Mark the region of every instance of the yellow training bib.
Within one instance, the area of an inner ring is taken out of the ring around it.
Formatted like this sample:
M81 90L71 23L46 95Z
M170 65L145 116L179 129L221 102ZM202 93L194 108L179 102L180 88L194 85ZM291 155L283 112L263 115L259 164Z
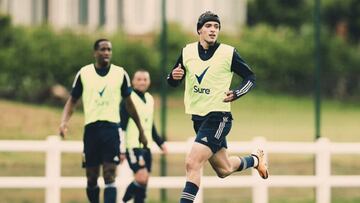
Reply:
M125 70L121 67L117 66L111 64L109 72L105 76L101 76L97 74L95 68L93 64L90 64L80 69L80 74L83 87L83 92L82 96L84 112L85 120L85 125L93 122L100 121L107 121L116 123L120 123L119 109L119 105L121 101L121 86L123 82L124 74L126 74Z
M145 97L146 103L134 92L131 93L131 98L133 102L137 112L138 112L141 124L144 130L144 133L148 141L148 146L150 147L152 143L152 132L153 120L154 106L154 102L153 98L150 93L145 93ZM126 130L126 135L125 142L126 148L141 148L142 146L143 145L139 143L138 137L139 139L139 132L137 127L133 119L129 118L128 124Z
M183 50L182 54L183 58L183 62L186 71L184 100L185 106L185 112L188 114L193 114L203 116L213 111L224 111L229 112L231 108L230 103L222 102L225 97L225 93L229 90L233 74L231 70L231 65L234 48L228 45L220 44L212 57L205 61L200 58L198 52L198 41L187 45Z

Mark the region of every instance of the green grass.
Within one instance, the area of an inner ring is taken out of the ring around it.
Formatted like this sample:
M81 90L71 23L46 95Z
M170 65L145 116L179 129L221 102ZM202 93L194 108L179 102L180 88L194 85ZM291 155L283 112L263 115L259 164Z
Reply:
M230 141L248 141L257 136L262 136L271 141L314 141L314 112L312 99L280 95L268 95L257 92L242 98L232 105L234 119L232 131L228 137ZM3 114L0 118L0 139L7 139L44 140L49 135L57 134L58 127L62 109L36 105L31 105L8 101L0 100L0 110ZM322 136L327 137L332 141L349 142L360 142L360 128L358 124L360 117L360 105L343 103L334 101L325 101L322 106L322 116L321 128ZM0 176L43 176L45 155L41 153L24 153L0 152ZM180 95L170 97L168 101L167 134L168 140L182 141L194 135L189 115L184 115L183 99ZM269 158L271 170L271 174L282 175L288 174L307 175L313 174L313 156L307 155L300 155L269 154ZM303 203L314 202L315 197L313 188L270 188L270 203L290 202ZM220 193L213 189L204 190L205 202L251 202L251 189L247 188L239 189L221 189ZM0 203L10 202L14 203L27 202L44 202L44 191L40 189L0 189ZM353 174L360 175L360 169L359 156L334 155L332 159L332 174L339 175ZM62 176L84 176L84 171L80 168L81 154L65 153L62 157ZM332 194L332 203L345 203L360 202L360 196L357 192L359 188L352 189L334 188ZM82 140L83 116L79 110L71 118L67 140ZM172 155L168 158L168 175L185 175L184 168L184 155ZM62 194L62 202L75 203L86 202L85 192L80 189L63 189ZM181 189L168 190L169 202L176 202ZM151 189L149 193L149 202L159 202L159 190ZM153 175L159 175L159 156L155 154L154 158ZM215 175L211 167L207 164L204 171L204 175ZM158 131L160 128L160 114L158 110L155 115ZM156 97L156 107L159 111L159 101Z
M276 141L310 141L314 140L314 116L313 101L309 98L296 97L279 95L269 95L259 93L255 94L250 94L233 103L232 108L234 118L234 122L232 130L229 136L229 140L250 140L256 136L262 136L269 140ZM49 135L58 133L58 127L61 115L61 109L12 102L0 100L0 111L4 114L0 118L0 139L44 139ZM358 120L360 119L360 105L350 104L332 101L325 101L322 106L321 123L321 128L322 136L327 137L333 141L358 142L360 141ZM194 135L191 121L189 115L184 114L183 100L180 94L168 100L167 121L167 133L168 140L185 140L189 137ZM81 140L83 122L82 113L78 110L73 116L70 121L69 131L67 139L72 140ZM160 121L159 111L157 111L155 116L158 129L160 129ZM159 100L156 99L157 110L159 110ZM83 108L79 106L78 109Z
M272 141L313 141L315 132L314 127L315 123L314 118L314 109L312 99L308 98L278 95L269 95L259 93L255 94L250 94L242 98L238 101L232 104L232 110L234 119L232 131L228 137L231 140L250 140L257 136L261 136ZM327 137L333 141L343 141L347 142L360 141L359 133L360 129L358 122L360 118L360 105L349 104L332 101L325 101L322 106L321 123L321 128L322 136ZM185 115L184 112L182 97L178 96L175 100L171 99L168 103L168 112L170 112L167 117L167 133L170 140L184 140L184 138L194 135L189 115Z

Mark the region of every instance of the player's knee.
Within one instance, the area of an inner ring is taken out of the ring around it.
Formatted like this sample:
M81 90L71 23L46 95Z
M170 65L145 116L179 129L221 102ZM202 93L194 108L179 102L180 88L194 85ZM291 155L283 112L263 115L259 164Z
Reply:
M97 185L97 181L99 176L98 170L94 169L87 169L86 173L87 177L87 185L90 187L95 187Z
M116 165L114 164L109 164L111 165L104 164L103 171L103 176L105 184L109 184L115 182L116 174Z
M114 174L116 173L108 172L104 172L104 180L105 184L109 184L115 182L116 175Z
M97 186L97 179L99 178L91 177L87 177L87 186L89 187L93 187Z
M146 186L148 181L147 177L141 176L139 176L135 179L137 183L143 186Z
M146 186L148 182L148 173L143 171L136 173L135 177L135 181L139 184L143 186Z
M189 158L186 160L185 166L186 164L186 170L187 172L191 171L198 170L201 168L200 164L193 159Z

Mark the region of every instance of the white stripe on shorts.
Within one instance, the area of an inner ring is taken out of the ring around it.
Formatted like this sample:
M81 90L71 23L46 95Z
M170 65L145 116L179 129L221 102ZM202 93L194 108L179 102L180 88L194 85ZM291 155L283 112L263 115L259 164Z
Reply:
M214 137L217 139L219 139L221 135L227 119L224 119L227 117L223 117L223 121L220 123L217 131Z

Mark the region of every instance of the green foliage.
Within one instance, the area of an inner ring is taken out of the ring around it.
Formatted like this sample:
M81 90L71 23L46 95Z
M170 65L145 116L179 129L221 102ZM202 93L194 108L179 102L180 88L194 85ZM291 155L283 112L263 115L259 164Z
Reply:
M264 0L250 0L248 3L248 24L253 25L261 23L266 23L273 26L285 25L291 27L295 28L299 28L303 23L309 21L311 18L311 9L309 5L309 1L303 0L270 0L272 1Z
M55 32L50 28L45 26L33 28L12 27L9 18L0 16L0 59L1 63L0 86L0 96L8 98L34 102L47 102L49 98L49 89L56 84L61 84L70 89L76 73L81 67L94 61L92 47L95 40L100 37L108 37L113 43L113 63L124 67L128 72L130 76L139 68L150 70L154 90L159 89L162 79L160 65L160 44L159 33L142 37L132 38L121 33L117 33L112 36L103 36L100 32L91 35L72 32L68 30ZM235 46L241 55L252 68L257 76L257 89L269 92L282 92L300 95L309 95L313 94L314 78L314 34L312 25L303 25L297 29L281 26L276 27L261 24L244 29L240 36L231 36L221 33L219 41ZM350 45L342 39L334 37L324 28L322 32L322 87L324 95L341 99L358 98L357 94L360 90L360 52L359 47ZM191 35L182 31L178 25L169 25L167 53L168 53L168 72L172 68L186 43L197 40L197 36ZM237 79L234 84L239 84Z
M182 49L186 44L196 40L197 39L193 37L195 36L190 35L183 30L181 29L180 25L176 24L171 24L168 26L168 30L167 39L168 41L166 49L167 49L167 54L168 62L167 66L169 70L174 66L177 60L181 53ZM158 50L160 50L161 46L160 38L160 34L158 34L155 44L156 44Z
M242 55L252 67L257 75L258 88L267 91L279 91L294 94L312 94L314 85L314 61L315 59L313 38L314 34L312 26L303 25L298 33L291 29L283 27L274 28L264 25L260 25L245 30L240 39L234 44ZM322 40L322 88L325 95L331 97L337 97L341 99L349 96L356 97L355 91L359 91L360 56L359 48L351 46L341 39L332 37L327 31L323 29L321 38Z
M49 92L51 87L56 84L60 84L70 89L72 83L77 72L82 66L94 62L93 55L93 44L100 34L91 35L80 34L67 30L56 32L48 27L44 26L33 28L15 28L10 26L6 18L0 18L0 39L7 38L6 42L0 40L0 62L2 60L0 80L0 96L13 99L34 102L46 102L49 98ZM153 79L159 77L158 64L158 55L157 50L150 46L139 41L125 41L123 36L119 33L108 38L113 42L113 58L112 63L125 67L130 75L138 68L148 69L152 74ZM158 85L157 80L153 82Z
M113 43L113 58L112 63L119 65L125 68L130 76L132 76L134 72L138 69L143 69L148 70L151 74L151 78L158 78L160 73L159 74L158 57L159 59L157 52L152 47L145 43L140 41L119 41L116 36L110 39ZM159 84L157 80L153 80L153 84L157 86Z
M332 29L335 30L339 23L343 23L346 27L348 33L351 40L359 42L360 38L360 15L359 17L360 9L360 1L356 0L326 0L323 4L323 16L325 24Z
M60 33L54 33L49 27L39 27L34 29L16 28L11 28L13 41L0 51L0 59L2 62L2 68L3 74L0 80L1 87L0 91L2 95L12 98L37 102L47 100L49 88L55 83L68 84L74 79L69 74L74 74L74 70L89 62L90 54L86 54L82 49L87 46L87 42L89 37L75 34L71 32L67 31Z
M247 20L249 25L251 26L264 23L274 27L281 26L285 26L298 29L303 25L314 22L313 15L315 7L315 0L270 0L272 1L264 0L248 0L248 16ZM360 1L356 0L320 0L321 4L320 11L322 24L328 28L330 28L335 35L336 31L336 27L340 24L343 23L351 41L359 42L360 38Z
M311 51L313 44L312 46L311 36L306 32L299 34L290 29L281 27L277 29L271 28L267 26L258 26L245 31L242 42L239 46L239 50L252 65L258 77L258 84L259 88L269 91L284 91L297 94L303 94L310 91L311 93L312 81L313 60Z

